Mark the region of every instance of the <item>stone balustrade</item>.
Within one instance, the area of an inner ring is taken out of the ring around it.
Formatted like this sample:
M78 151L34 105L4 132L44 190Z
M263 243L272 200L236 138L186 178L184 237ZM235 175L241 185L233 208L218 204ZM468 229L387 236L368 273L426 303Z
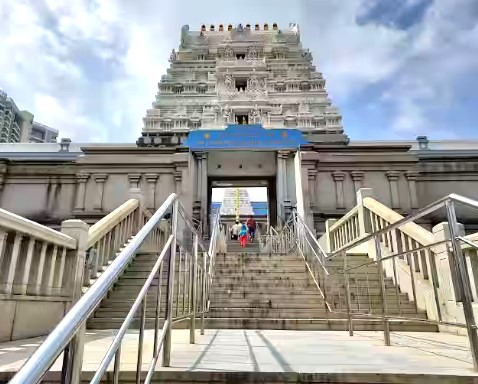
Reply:
M334 251L341 248L355 240L360 237L359 227L358 223L359 217L358 216L359 207L357 206L351 210L343 217L328 228L328 235L330 239L329 241L330 247L330 251Z
M0 323L0 341L39 336L48 333L64 315L68 309L103 271L141 227L151 218L152 214L143 207L141 195L137 192L136 197L127 201L91 227L79 220L69 220L63 221L59 232L7 211L0 208L0 309L3 319ZM145 241L144 250L157 249L170 233L162 226L158 226Z
M76 286L77 250L78 240L64 233L56 231L2 209L0 209L0 310L2 314L2 320L0 324L0 340L8 340L30 336L37 336L51 329L64 314L68 305L72 300ZM78 224L76 220L66 220L66 226L74 227Z
M393 279L394 283L400 288L400 292L407 293L411 301L415 303L417 310L425 310L429 319L440 320L451 323L464 321L462 308L460 303L461 298L453 282L457 279L453 264L450 243L450 232L447 223L441 223L433 227L431 232L412 221L391 231L387 231L376 237L380 246L383 267L387 276ZM327 245L327 252L335 252L357 240L383 229L401 220L403 216L371 197L371 190L365 188L359 190L355 207L339 220L329 220L326 225L326 232L318 242ZM474 303L478 303L478 253L476 249L464 243L462 248L466 261L470 283L471 292ZM361 250L373 259L377 258L376 244L371 240L361 246ZM465 237L474 242L478 242L478 232ZM464 234L463 226L459 225L460 236ZM442 329L451 330L446 325ZM478 315L478 306L475 311Z

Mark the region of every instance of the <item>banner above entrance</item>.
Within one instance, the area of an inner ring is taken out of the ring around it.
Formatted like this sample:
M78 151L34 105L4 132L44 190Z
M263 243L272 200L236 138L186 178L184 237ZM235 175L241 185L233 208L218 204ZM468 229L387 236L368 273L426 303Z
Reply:
M200 129L189 133L188 137L184 144L185 147L189 147L190 151L213 150L262 150L298 149L302 145L307 144L307 142L299 130L291 129L265 129L259 124L253 125L230 125L224 130L204 130Z

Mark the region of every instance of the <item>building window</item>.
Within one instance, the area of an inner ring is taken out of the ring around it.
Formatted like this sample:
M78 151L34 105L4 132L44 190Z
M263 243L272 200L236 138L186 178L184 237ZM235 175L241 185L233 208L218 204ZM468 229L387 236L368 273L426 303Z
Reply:
M245 91L247 88L247 79L243 78L245 79L236 79L235 82L235 86L237 91Z
M236 124L249 124L249 118L248 114L236 114L236 116L235 120Z

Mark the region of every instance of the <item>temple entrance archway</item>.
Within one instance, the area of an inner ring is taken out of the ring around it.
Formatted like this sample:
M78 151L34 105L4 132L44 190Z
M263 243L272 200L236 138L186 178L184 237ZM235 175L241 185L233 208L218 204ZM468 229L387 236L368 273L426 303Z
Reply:
M257 188L266 188L267 192L267 210L253 209L256 207L252 207L254 216L257 222L265 225L271 225L275 226L277 221L277 207L276 184L276 179L273 175L269 177L253 177L246 179L235 177L211 177L208 181L208 205L207 217L210 219L208 225L210 225L211 216L213 205L212 193L214 188L236 189ZM231 212L231 214L223 214L223 220L233 222L236 218L235 213ZM241 221L244 220L249 213L243 212L240 216Z

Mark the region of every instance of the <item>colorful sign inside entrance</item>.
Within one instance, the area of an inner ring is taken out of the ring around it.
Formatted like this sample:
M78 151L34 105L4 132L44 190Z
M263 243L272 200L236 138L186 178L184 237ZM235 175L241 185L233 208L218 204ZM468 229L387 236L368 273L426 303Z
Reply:
M299 130L291 129L265 129L258 123L253 125L230 125L224 130L205 130L201 129L190 132L184 146L189 147L190 151L213 150L224 150L228 149L233 150L248 150L297 149L302 145L307 144L307 142Z

